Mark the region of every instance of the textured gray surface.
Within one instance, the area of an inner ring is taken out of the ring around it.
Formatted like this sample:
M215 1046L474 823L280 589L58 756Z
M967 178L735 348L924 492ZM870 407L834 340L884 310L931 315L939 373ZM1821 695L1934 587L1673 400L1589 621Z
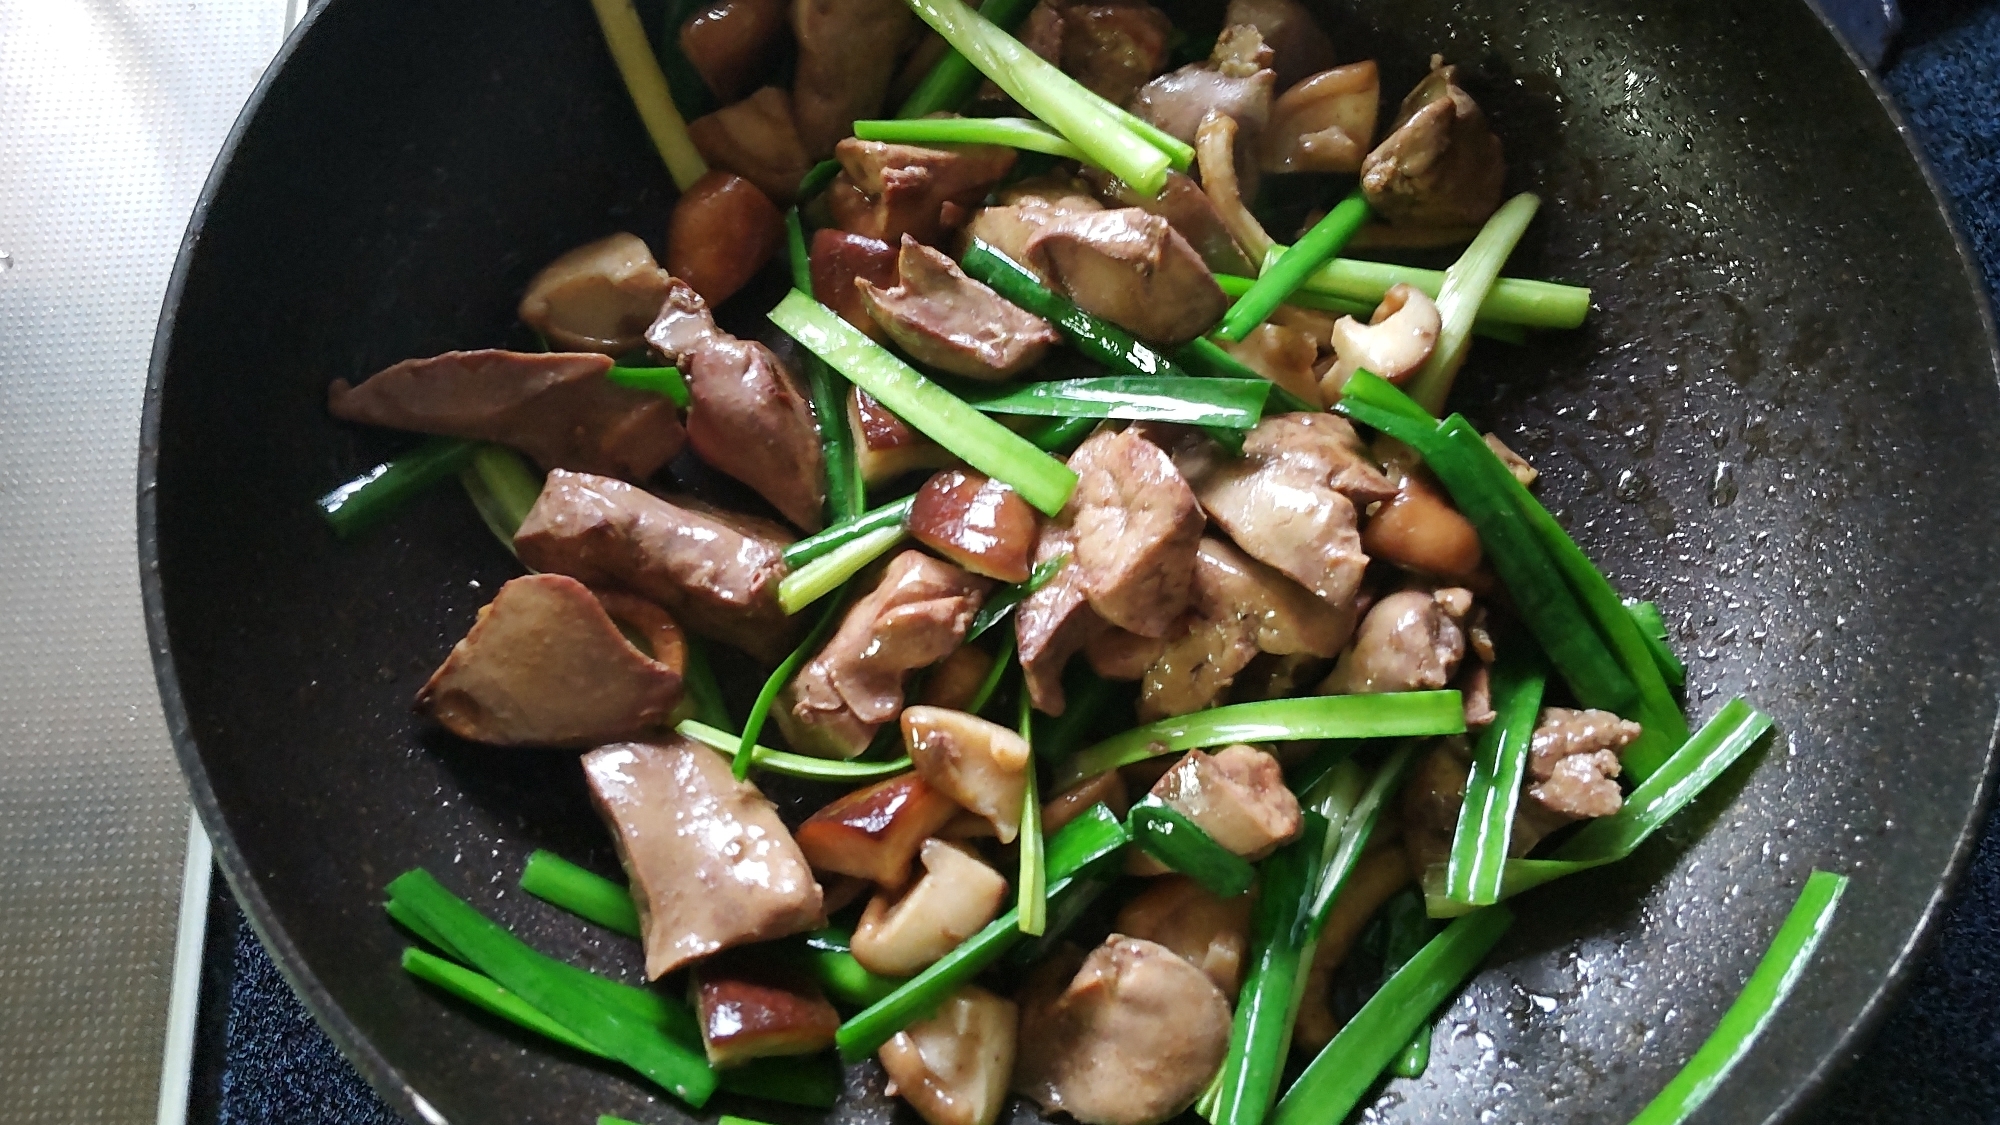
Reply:
M286 26L286 0L0 0L0 1121L10 1125L154 1121L188 814L183 781L168 747L141 624L134 545L133 495L140 398L158 310L182 230L215 152Z

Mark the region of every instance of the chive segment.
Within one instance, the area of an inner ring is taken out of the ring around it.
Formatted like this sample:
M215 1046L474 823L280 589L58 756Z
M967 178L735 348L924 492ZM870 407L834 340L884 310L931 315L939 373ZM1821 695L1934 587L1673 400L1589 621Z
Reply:
M1633 1125L1678 1125L1700 1107L1747 1054L1796 985L1829 926L1848 885L1848 876L1814 869L1739 996L1724 1013L1716 1029L1668 1084L1633 1120Z
M1624 859L1635 851L1650 835L1697 796L1772 728L1773 720L1738 697L1729 702L1627 797L1618 813L1588 822L1548 859L1508 859L1503 868L1501 898L1507 898L1558 878ZM1433 917L1454 916L1472 908L1448 898L1442 866L1423 873L1427 906Z
M400 963L406 972L490 1013L573 1049L599 1058L610 1059L610 1055L482 974L449 960L431 955L412 947L404 950Z
M800 567L856 539L886 527L904 525L916 499L912 496L903 497L829 527L815 534L796 541L784 549L783 560L789 567Z
M439 884L427 871L417 867L389 883L389 896L446 937L475 967L527 1003L540 1010L609 1056L618 1059L698 1109L707 1102L718 1081L702 1056L655 1027L599 1005L546 969L543 957Z
M846 382L819 358L809 354L803 359L816 430L820 436L826 480L826 512L828 525L837 525L859 516L866 504L865 489L860 481L853 436L848 427L845 414ZM797 206L787 209L785 220L788 259L794 289L809 296L813 293L809 252ZM788 565L798 565L786 552Z
M1264 266L1254 284L1226 313L1216 333L1226 340L1240 342L1303 284L1309 275L1338 253L1368 219L1371 212L1361 188L1357 186L1290 247Z
M752 767L780 775L809 780L842 783L880 780L905 772L911 767L907 756L888 761L843 761L793 753L756 745L751 750ZM678 734L733 756L740 745L740 736L725 729L695 720L685 720L675 728Z
M1279 1102L1271 1118L1272 1125L1332 1125L1345 1119L1385 1068L1400 1053L1416 1031L1477 967L1513 921L1513 914L1504 906L1486 907L1453 922L1409 960L1367 1002L1315 1058Z
M1343 314L1367 321L1380 301L1367 301L1314 292L1301 287L1288 296L1283 304L1299 308ZM1525 344L1527 331L1522 325L1493 319L1486 314L1483 305L1473 325L1473 334L1515 345ZM1229 274L1215 274L1215 281L1231 299L1243 297L1254 285L1255 279ZM1363 263L1374 266L1380 263Z
M985 600L968 629L965 640L969 642L975 640L1007 617L1019 603L1046 585L1071 559L1072 555L1065 553L1036 564L1025 582L1007 585Z
M1525 192L1507 201L1490 217L1456 262L1447 271L1436 302L1441 324L1437 339L1427 362L1409 379L1409 396L1434 413L1442 408L1468 351L1473 322L1507 259L1540 206L1540 198Z
M957 111L974 94L984 76L957 50L948 48L945 54L910 94L897 112L897 117L903 119L923 118L935 113ZM978 13L997 28L1011 32L1021 21L1032 6L1034 0L983 0Z
M852 135L862 140L919 145L954 144L987 144L1041 153L1064 159L1086 161L1085 154L1061 134L1035 121L1019 118L953 117L885 120L856 120Z
M848 1007L865 1008L878 1002L904 984L907 979L880 975L865 968L851 955L851 933L841 929L827 928L809 934L805 940L809 963L816 980L832 999Z
M652 392L666 397L679 407L685 410L691 403L691 395L684 379L676 367L668 366L647 367L614 365L606 371L606 378L615 384L632 389Z
M1248 890L1256 875L1255 869L1246 861L1223 847L1198 825L1177 810L1150 798L1133 806L1128 814L1127 827L1135 845L1167 867L1189 877L1220 898L1231 898Z
M683 680L688 698L693 704L693 721L714 728L726 728L733 725L719 686L708 658L705 645L700 638L684 634L683 640L686 654Z
M835 1037L842 1059L851 1062L867 1057L908 1024L935 1010L948 996L992 964L1022 937L1018 906L1004 914L883 999L842 1024ZM1048 841L1046 853L1048 895L1059 911L1067 890L1083 882L1099 866L1116 858L1129 839L1120 821L1100 803L1085 811Z
M1343 739L1457 734L1465 731L1461 695L1455 690L1308 697L1228 705L1152 722L1118 734L1079 753L1063 767L1057 785L1063 789L1089 776L1169 752L1241 742L1258 743L1312 739Z
M709 170L673 101L666 75L653 51L633 0L590 0L601 29L618 70L639 115L677 188L683 192Z
M1077 350L1087 358L1124 375L1150 377L1187 375L1168 356L1150 347L1124 329L1080 308L1073 301L1046 288L1032 271L982 240L973 239L959 263L967 275L995 290L1001 297L1052 323Z
M530 855L519 879L520 888L532 895L613 931L635 938L641 937L640 921L627 886L599 875L546 850L538 849Z
M1019 852L1017 912L1019 929L1025 935L1041 937L1047 928L1047 877L1036 761L1031 753L1025 767L1023 806L1018 832ZM1033 712L1025 683L1019 694L1018 732L1029 746L1033 746Z
M1529 279L1497 278L1478 310L1480 319L1532 328L1573 329L1581 325L1590 309L1591 289ZM1437 300L1442 291L1446 271L1336 257L1306 278L1299 292L1336 297L1363 303L1371 311L1393 285L1407 282ZM1268 266L1285 248L1275 246L1265 260Z
M1547 676L1546 664L1530 643L1514 643L1501 648L1491 674L1492 708L1496 716L1476 740L1449 861L1446 893L1456 902L1486 906L1499 901L1513 824Z
M804 294L793 291L769 313L771 321L910 424L982 472L1015 488L1029 503L1050 516L1060 512L1076 485L1076 475L1060 462L925 378L851 325Z
M1685 665L1670 647L1668 630L1661 612L1656 604L1650 601L1639 601L1627 598L1624 603L1638 628L1642 639L1660 670L1663 680L1673 688L1684 687L1686 675Z
M409 502L411 498L440 481L464 470L471 463L477 443L452 438L430 437L412 449L331 490L315 502L338 538L346 539L376 525Z
M777 596L780 608L788 615L794 614L828 594L901 542L907 532L900 522L876 528L849 540L780 579Z
M844 598L836 598L826 606L817 622L794 650L775 668L762 686L754 702L733 754L732 771L737 780L744 780L754 759L762 729L779 692L805 662L829 636L842 613Z
M537 499L545 481L521 455L503 446L482 443L474 449L470 463L460 474L461 484L488 528L510 553L514 552L513 538Z
M1260 421L1273 384L1261 378L1206 378L1179 376L1115 376L1032 382L1000 386L954 382L948 386L981 412L1015 415L1146 420L1246 429Z

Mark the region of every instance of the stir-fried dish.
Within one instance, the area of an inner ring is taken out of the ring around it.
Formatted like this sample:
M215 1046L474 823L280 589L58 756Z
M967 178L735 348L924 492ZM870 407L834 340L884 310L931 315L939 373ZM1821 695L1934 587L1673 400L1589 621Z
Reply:
M1691 736L1677 697L1684 676L1657 608L1621 598L1533 494L1533 465L1445 406L1467 357L1581 323L1588 290L1499 275L1538 201L1507 194L1503 143L1452 63L1433 57L1412 90L1383 90L1375 60L1346 58L1296 0L1231 0L1216 27L1178 27L1147 0L802 0L726 0L675 21L656 53L628 2L594 0L614 54L681 194L665 231L613 232L550 261L525 287L517 312L541 350L474 350L406 360L327 395L336 419L434 437L321 502L344 535L454 473L527 573L502 585L416 697L421 718L471 742L574 753L625 871L623 883L538 853L521 879L529 891L637 939L649 988L599 978L525 946L418 870L390 884L390 914L425 943L404 965L438 987L583 1053L621 1062L697 1108L717 1089L823 1107L840 1095L839 1061L878 1060L889 1089L931 1125L993 1125L1011 1093L1087 1125L1153 1125L1193 1108L1216 1125L1342 1121L1383 1074L1424 1072L1432 1017L1506 930L1512 895L1626 855L1764 733L1770 721L1738 699ZM777 778L818 810L787 820L760 787ZM1386 261L1416 249L1453 263L1439 271Z

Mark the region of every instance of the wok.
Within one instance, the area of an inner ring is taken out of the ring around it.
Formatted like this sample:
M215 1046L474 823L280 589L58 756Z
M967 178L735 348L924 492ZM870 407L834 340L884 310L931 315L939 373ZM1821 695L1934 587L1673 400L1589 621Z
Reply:
M1521 899L1522 920L1443 1023L1428 1076L1389 1086L1382 1121L1623 1121L1645 1103L1717 1022L1811 867L1853 874L1848 900L1798 993L1704 1112L1708 1121L1772 1120L1800 1106L1877 1022L1909 967L1969 846L1989 786L2000 662L1990 625L2000 588L2000 404L1991 322L1938 197L1875 88L1806 5L1607 1L1467 6L1440 0L1361 0L1324 9L1343 56L1383 59L1385 91L1407 90L1433 50L1459 62L1509 148L1511 188L1540 191L1547 205L1507 272L1592 284L1597 308L1585 328L1517 348L1481 343L1463 381L1460 404L1544 469L1544 495L1627 594L1658 599L1691 666L1690 704L1698 719L1738 692L1774 713L1781 732L1632 859ZM412 1122L686 1118L637 1082L442 1000L396 967L404 939L379 910L383 883L421 863L541 947L610 973L635 970L634 949L509 888L535 846L615 869L571 754L474 748L425 731L407 709L413 692L515 566L453 488L437 489L392 525L348 545L334 542L310 500L406 442L333 424L323 411L326 382L416 355L507 340L523 282L560 250L620 228L660 241L672 193L580 0L331 0L294 39L244 115L196 210L163 316L146 402L139 500L143 583L162 696L181 760L229 881L288 978L365 1076ZM886 1119L880 1071L855 1068L842 1120ZM717 1097L716 1107L791 1122L808 1114Z

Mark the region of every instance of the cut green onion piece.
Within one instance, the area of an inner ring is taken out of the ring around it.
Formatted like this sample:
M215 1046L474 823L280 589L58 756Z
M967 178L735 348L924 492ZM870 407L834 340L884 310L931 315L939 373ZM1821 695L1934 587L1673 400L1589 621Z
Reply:
M694 709L693 720L712 728L726 728L733 725L703 643L700 638L684 633L685 663L683 682Z
M845 542L782 578L778 590L778 604L787 615L794 614L828 594L901 542L906 534L905 528L898 523L880 527Z
M804 294L793 291L770 314L770 320L912 426L987 475L1013 487L1029 503L1050 516L1059 513L1075 488L1077 477L1066 466L922 376L851 325ZM937 0L957 4L959 0Z
M528 893L616 932L635 938L642 936L638 914L626 885L595 874L553 853L538 849L530 855L519 880L521 888Z
M1071 559L1071 555L1066 553L1036 564L1026 582L1006 586L987 599L969 628L965 640L969 642L975 640L1006 617L1021 602L1047 584Z
M1042 824L1036 761L1031 753L1026 765L1023 807L1019 827L1019 856L1017 909L1020 931L1028 936L1042 937L1047 927L1047 885ZM1019 693L1018 731L1031 748L1033 744L1033 712L1025 683Z
M957 143L996 145L1081 161L1087 158L1077 147L1060 134L1034 121L1018 118L923 118L908 120L859 120L854 122L854 136L862 140L921 145Z
M965 708L966 712L976 715L983 711L994 695L1016 652L1016 635L1010 627L1004 633L1001 644L984 678Z
M1229 705L1157 721L1126 731L1081 752L1062 769L1057 785L1063 789L1087 777L1165 753L1240 742L1257 743L1313 739L1399 737L1462 733L1465 728L1460 692L1437 691L1310 697Z
M676 405L684 409L690 405L691 398L684 379L678 369L672 366L636 367L614 365L606 371L606 378L615 384L632 389L652 392L668 398Z
M886 1041L916 1019L924 1018L960 987L973 979L1024 936L1020 930L1018 907L1008 911L891 994L841 1025L836 1039L842 1058L853 1063L872 1054ZM1047 894L1059 911L1066 892L1100 866L1115 859L1130 839L1117 818L1100 803L1078 816L1046 843Z
M539 496L545 477L536 472L522 456L503 446L484 444L473 451L471 463L460 475L461 483L482 519L498 540L512 553L514 536Z
M1832 872L1814 869L1751 976L1714 1031L1664 1089L1633 1120L1633 1125L1678 1125L1702 1105L1749 1051L1796 985L1829 926L1850 879Z
M1044 287L1034 273L982 240L973 239L960 262L966 274L995 290L1003 298L1050 322L1086 357L1122 374L1145 377L1187 375L1170 358L1140 341L1129 332L1078 307L1074 302Z
M817 163L802 177L797 193L798 200L803 203L818 195L843 169L837 160L829 158Z
M1507 201L1490 217L1459 258L1448 270L1436 302L1441 324L1435 345L1426 363L1409 379L1409 396L1433 413L1442 409L1468 350L1473 322L1506 261L1539 208L1539 198L1525 192Z
M1133 119L1091 92L958 0L905 0L913 11L986 77L990 78L1033 117L1050 125L1084 152L1088 161L1110 171L1145 196L1156 196L1164 185L1171 158L1129 124Z
M836 1059L827 1051L810 1056L771 1057L755 1058L718 1072L719 1088L727 1092L813 1108L830 1109L838 1103L844 1090L844 1075Z
M1513 916L1506 907L1486 907L1452 923L1413 957L1372 996L1296 1080L1273 1112L1271 1125L1334 1125L1345 1120L1385 1067L1402 1051L1413 1035L1477 967L1512 922Z
M1704 790L1774 725L1771 719L1738 697L1727 704L1627 797L1617 814L1589 821L1548 859L1509 859L1504 866L1501 897L1506 898L1561 877L1621 860L1637 849L1650 835ZM1442 864L1422 874L1428 909L1434 918L1456 915L1470 909L1446 896L1446 875Z
M1379 301L1364 301L1314 292L1301 288L1294 291L1283 303L1298 308L1337 313L1354 317L1365 322L1370 319ZM1491 319L1482 307L1480 317L1474 320L1473 334L1519 346L1526 342L1526 329L1519 324ZM1226 295L1233 299L1242 297L1256 284L1256 279L1226 274L1216 274L1215 279Z
M949 387L976 409L988 413L1162 421L1246 429L1258 423L1273 385L1262 378L1228 379L1161 376L1122 376L1036 382L999 386L953 382Z
M389 895L446 937L475 967L527 1003L546 1014L610 1057L615 1057L698 1109L716 1088L716 1076L700 1053L666 1035L661 1029L605 1007L546 969L543 957L446 889L420 867L398 877L388 886Z
M1270 394L1284 410L1294 412L1318 412L1324 408L1268 380L1207 337L1197 337L1174 351L1173 357L1176 362L1204 376L1226 379L1244 379L1267 383L1271 388Z
M669 85L632 0L590 0L619 73L646 128L678 189L684 192L709 170L673 101Z
M821 439L827 480L826 509L828 523L835 526L855 518L866 505L865 490L861 484L852 435L845 418L846 382L816 356L807 355L804 364L816 428ZM812 290L810 259L798 208L794 207L787 210L785 220L789 263L795 290L811 296ZM805 560L793 561L788 550L787 565L798 565Z
M949 49L911 93L897 112L897 117L903 119L923 118L938 112L956 112L972 97L983 77L959 51ZM996 27L1011 32L1022 20L1033 5L1033 0L983 0L978 13Z
M1685 685L1686 667L1670 647L1668 630L1658 606L1654 602L1625 599L1625 604L1666 683L1677 688Z
M1319 881L1308 909L1309 933L1315 945L1335 901L1358 862L1384 807L1400 789L1410 769L1426 745L1422 740L1411 739L1404 742L1383 759L1366 787L1347 809L1337 832L1330 834Z
M414 948L405 948L401 963L406 972L505 1020L583 1053L608 1060L610 1056L504 988L485 975Z
M1361 188L1357 186L1301 237L1296 244L1265 265L1255 283L1226 313L1216 333L1228 341L1240 342L1294 292L1312 272L1337 254L1368 219L1371 212Z
M904 524L914 504L914 496L907 496L829 527L820 532L791 544L783 551L783 560L789 566L796 568L805 565L854 540L887 527L899 527Z
M907 978L890 977L876 974L862 966L851 955L851 934L844 930L829 928L810 933L805 941L809 962L816 980L831 998L847 1007L863 1008L878 1002L904 984Z
M775 668L760 689L735 748L732 761L732 772L738 780L744 779L753 761L763 726L779 692L805 662L828 637L842 614L844 598L835 598L826 606L817 622L795 649Z
M375 525L406 504L414 495L465 469L474 457L475 443L458 439L432 437L410 450L336 488L315 501L337 536L343 540Z
M1055 418L1040 426L1024 431L1023 436L1038 449L1053 453L1066 453L1083 440L1096 426L1098 420L1087 418Z
M788 263L794 288L809 295L813 293L809 254L802 221L797 206L787 208L784 217Z
M1214 1125L1258 1125L1266 1118L1280 1081L1295 1012L1311 952L1304 932L1307 905L1312 895L1328 833L1328 824L1317 812L1306 811L1300 836L1263 862L1259 895L1252 909L1250 948L1244 985L1236 1007L1224 1061L1215 1082L1214 1104L1209 1116Z
M1513 823L1547 675L1546 666L1537 650L1525 638L1502 647L1491 673L1491 704L1495 717L1476 740L1449 861L1448 894L1452 899L1471 905L1488 905L1499 901Z
M885 779L908 771L911 767L908 757L885 761L843 761L781 751L757 744L751 751L752 767L771 773L807 780L845 783ZM685 720L674 729L682 736L732 756L741 744L741 736L724 729L694 720Z
M1189 877L1220 898L1231 898L1246 891L1254 880L1256 872L1248 862L1223 847L1198 825L1173 808L1149 799L1133 806L1128 815L1127 824L1135 845L1167 867Z
M1587 288L1535 280L1498 278L1478 309L1480 319L1532 328L1573 329L1581 325L1590 308L1591 291ZM1307 277L1299 292L1339 297L1363 303L1371 311L1394 284L1408 283L1435 299L1441 295L1445 272L1395 264L1336 258ZM1267 268L1285 248L1276 246L1264 259Z

